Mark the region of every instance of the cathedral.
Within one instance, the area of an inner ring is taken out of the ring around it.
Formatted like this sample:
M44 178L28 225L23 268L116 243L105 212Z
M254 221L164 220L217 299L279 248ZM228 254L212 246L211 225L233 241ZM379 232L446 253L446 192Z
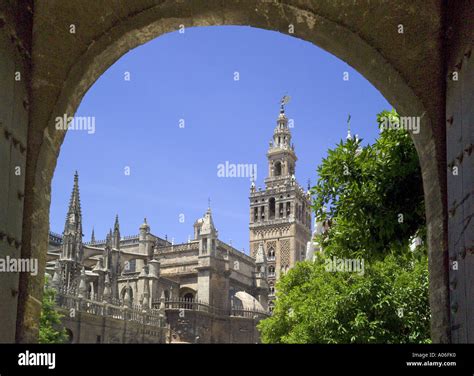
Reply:
M83 242L82 217L78 175L76 171L64 228L62 235L50 233L49 240L47 272L49 276L48 285L55 289L58 307L63 311L63 323L72 343L259 343L259 334L256 328L259 321L269 316L274 305L276 280L298 261L305 259L306 244L311 240L310 196L295 180L296 157L283 101L268 152L268 176L265 180L265 189L257 188L253 180L250 189L250 256L219 239L210 207L194 224L194 237L185 243L175 244L154 234L146 219L139 227L137 235L122 236L118 215L105 240L96 240L93 232L90 242Z

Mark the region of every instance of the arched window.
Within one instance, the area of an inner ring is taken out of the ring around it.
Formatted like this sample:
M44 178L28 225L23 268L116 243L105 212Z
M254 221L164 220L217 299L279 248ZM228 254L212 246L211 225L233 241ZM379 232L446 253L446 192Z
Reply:
M270 248L268 252L268 260L271 261L275 260L275 252L273 248Z
M269 290L269 294L270 296L274 296L275 294L275 287L272 285L270 285Z
M274 175L277 176L281 176L282 172L282 165L280 161L277 161L275 164L275 170Z
M126 294L127 290L127 286L125 286L121 291L121 292L120 296L122 301L126 300L125 299ZM130 297L130 301L132 302L133 305L133 290L131 286L128 286L128 293Z
M273 197L269 199L269 219L274 219L275 217L275 205L276 207L275 198Z
M275 276L275 268L272 264L272 266L269 266L268 270L270 278L271 276Z
M183 308L186 309L192 309L193 307L192 303L194 299L194 295L190 292L188 293L186 293L183 297L185 303Z

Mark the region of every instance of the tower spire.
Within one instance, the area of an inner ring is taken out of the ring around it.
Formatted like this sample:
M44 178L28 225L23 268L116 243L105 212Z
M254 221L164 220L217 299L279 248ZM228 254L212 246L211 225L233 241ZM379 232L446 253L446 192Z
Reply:
M80 199L78 177L78 173L76 170L74 177L74 182L68 209L67 217L65 223L64 234L75 232L82 236L82 217Z
M119 231L119 221L118 214L116 214L114 226L114 232L117 231Z
M91 239L91 243L95 243L96 241L95 236L94 227L92 228Z
M290 130L288 126L288 120L285 114L285 105L290 101L290 97L286 95L280 100L280 112L277 120L277 124L273 134L273 139L270 143L270 149L278 149L291 150L291 134Z
M120 247L120 238L121 238L120 234L120 230L118 214L116 214L114 226L113 237L113 241L112 243L114 248L119 249Z

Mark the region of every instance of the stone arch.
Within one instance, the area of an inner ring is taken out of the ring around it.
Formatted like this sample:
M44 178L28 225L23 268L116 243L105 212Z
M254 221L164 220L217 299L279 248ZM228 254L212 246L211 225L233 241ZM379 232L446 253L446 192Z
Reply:
M196 291L193 289L188 287L184 287L179 290L179 296L181 299L192 300L196 297Z
M273 247L274 246L270 247L268 251L267 256L268 261L274 261L275 259L275 251Z
M54 9L64 17L57 19L49 15L51 4L39 4L34 14L35 43L32 53L33 68L30 117L28 133L28 159L25 181L22 257L37 257L40 262L40 272L37 277L20 275L16 337L18 342L32 342L36 340L45 262L44 250L47 244L51 181L65 133L54 130L54 118L66 114L73 116L83 96L103 72L126 52L164 33L177 30L180 26L244 25L287 33L294 29L293 36L316 45L350 64L377 88L401 115L422 116L421 133L412 136L419 155L423 175L430 256L430 303L432 311L432 337L435 342L449 341L449 320L447 278L445 141L443 128L444 120L442 78L427 86L440 57L435 52L433 57L429 51L436 51L436 39L431 40L421 57L414 56L410 49L424 48L425 40L403 43L382 39L389 26L385 23L377 23L378 17L370 12L379 12L391 15L392 27L403 20L415 27L425 27L428 35L434 35L440 26L441 11L435 3L428 2L413 12L412 3L401 1L396 4L354 5L353 1L307 3L302 1L288 3L252 0L243 2L237 0L217 1L192 0L185 2L165 1L157 5L136 1L133 6L125 7L112 3L101 8L78 6L79 2L66 2L63 9ZM97 30L86 32L80 36L57 33L57 44L52 43L49 32L42 35L41 31L66 27L69 13L78 24L90 25L89 19L94 20L102 16L102 22L93 22ZM410 68L419 58L431 62L420 76L418 67ZM406 50L397 57L395 49L403 46Z
M131 303L134 304L134 299L133 288L130 286L125 285L121 290L120 294L120 298L121 302L125 302L125 297L127 292L128 292L130 299Z

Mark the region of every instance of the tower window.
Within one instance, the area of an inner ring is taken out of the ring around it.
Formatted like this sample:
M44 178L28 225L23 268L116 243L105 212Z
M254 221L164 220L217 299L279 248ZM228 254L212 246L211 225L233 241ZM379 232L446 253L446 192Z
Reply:
M275 252L273 248L270 248L268 252L268 260L271 261L275 260Z
M286 215L289 216L291 212L291 204L292 203L288 202L286 204Z
M258 209L256 206L254 209L254 221L255 223L258 219Z
M270 285L269 290L269 294L270 296L274 296L275 294L275 287L272 285Z
M280 161L279 161L275 163L275 173L274 171L275 176L281 176L282 172L282 166Z
M274 219L275 217L275 213L276 207L275 198L273 197L269 199L269 219Z
M284 213L283 205L284 205L283 203L279 203L279 217L282 218Z
M268 269L268 273L269 277L271 277L275 276L275 268L274 266L270 266Z

